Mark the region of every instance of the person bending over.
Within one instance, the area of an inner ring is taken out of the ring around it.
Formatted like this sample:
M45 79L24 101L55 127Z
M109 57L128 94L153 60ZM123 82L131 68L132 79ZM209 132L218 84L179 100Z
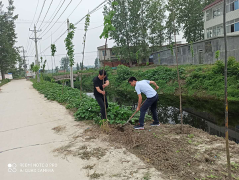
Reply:
M138 95L138 106L136 112L140 111L139 125L135 126L134 129L138 129L143 130L144 128L144 122L145 114L148 108L151 107L150 109L151 109L153 116L154 122L150 125L153 126L160 126L156 111L157 109L158 93L149 85L152 84L156 87L156 91L159 88L155 82L153 81L146 80L138 81L137 80L135 77L130 77L128 81L129 82L131 86L135 87L135 89ZM141 108L142 98L141 93L145 94L147 98L145 102Z

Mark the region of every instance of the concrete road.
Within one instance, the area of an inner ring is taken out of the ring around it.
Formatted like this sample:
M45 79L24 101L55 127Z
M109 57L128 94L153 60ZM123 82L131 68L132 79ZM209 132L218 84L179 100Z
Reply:
M72 180L76 179L80 180L89 179L80 168L82 163L79 158L73 162L69 162L53 155L52 150L69 141L67 137L56 135L51 129L60 124L75 122L74 120L64 107L55 102L49 102L33 88L31 82L24 80L15 80L1 87L0 98L0 180L7 180L65 180L67 179Z
M162 180L161 173L155 169L144 164L140 159L123 148L116 149L109 144L101 136L97 139L86 137L85 129L91 128L91 125L81 122L74 121L74 118L65 107L55 102L49 101L41 94L34 89L30 81L22 80L14 80L9 83L1 87L0 96L0 180L89 180L91 175L100 175L99 180L121 180L125 179L138 180L143 178L145 174L150 172L151 180ZM93 157L87 160L82 157L82 153L86 147L88 152L95 148L105 151L105 153L100 159ZM64 131L60 133L51 130L56 127L65 127ZM54 150L63 148L62 154L57 154ZM84 169L88 166L93 166L90 170ZM66 155L69 151L70 155Z

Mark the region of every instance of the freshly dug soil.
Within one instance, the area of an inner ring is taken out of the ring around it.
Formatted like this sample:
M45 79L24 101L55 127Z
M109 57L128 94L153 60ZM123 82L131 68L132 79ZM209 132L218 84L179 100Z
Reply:
M188 180L219 179L225 180L228 179L227 174L227 164L225 146L225 140L219 137L210 135L202 130L194 128L188 125L183 125L183 131L181 131L181 125L162 125L158 127L152 127L146 124L145 126L145 130L134 130L133 126L129 125L122 128L118 126L110 126L107 135L104 139L108 141L113 145L117 147L124 147L144 161L153 166L164 174L166 179ZM230 153L232 165L232 174L235 180L239 180L239 145L232 141L229 141ZM85 134L89 134L92 136L99 137L99 134L103 135L102 129L97 126L94 126L90 129L86 130Z

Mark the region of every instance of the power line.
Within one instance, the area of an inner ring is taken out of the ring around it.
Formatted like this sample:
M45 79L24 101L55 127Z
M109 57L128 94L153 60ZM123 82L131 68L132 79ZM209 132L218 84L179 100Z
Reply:
M89 13L87 14L92 14L102 8L103 7L99 7L101 6L108 1L106 0L104 1L99 5L95 8ZM66 29L65 32L61 35L59 35L61 36L57 38L54 42L55 44L67 31ZM76 26L78 24L83 20L84 20L84 18L88 15L86 14L85 16L76 23L74 25ZM45 49L42 51L44 52L52 46L50 46Z
M44 2L40 13L36 24L37 25L42 13L46 0L44 0Z
M40 35L40 37L42 33L43 34L47 29L55 18L58 13L62 7L65 2L65 0L64 0L60 7L53 18L50 23ZM71 1L72 1L73 0L71 0Z
M105 25L100 25L102 26L98 26L87 30L91 30L99 28L104 26ZM83 29L76 29L79 30L85 30Z
M61 17L69 6L71 4L72 0L71 0L67 6L59 17L50 29L43 35L41 36L43 37L45 35L53 28L56 23Z
M38 8L39 2L39 0L38 0L36 9L34 15L32 22L30 26L31 27L35 18L36 13Z
M38 0L37 4L34 15L33 19L32 19L30 27L31 27L33 22L35 18L36 13L38 8L39 2L39 0ZM29 43L29 39L28 39L26 48L27 50L28 53ZM31 32L28 32L28 37L30 33ZM32 34L29 36L32 36L33 32ZM31 43L32 45L32 42Z
M47 11L43 20L39 28L40 29L49 11L54 0L52 0Z
M84 52L89 54L99 52L97 51L89 51L91 52ZM55 54L55 56L65 56L65 54ZM44 56L53 56L51 55L45 55L43 51L39 54L44 54ZM82 53L73 53L76 55L82 55ZM26 56L29 57L36 57L34 56ZM40 46L40 43L39 44ZM41 49L41 48L40 47L40 49ZM89 56L88 55L88 57L89 57Z
M60 7L62 0L61 0L58 5L49 19L49 20L47 21L51 23L53 21L50 22L50 21L56 12L59 7ZM46 24L41 28L43 29L46 25Z
M83 0L81 0L75 8L67 18L69 18L74 12L76 10ZM55 33L65 24L67 20L66 20L63 22L62 23L57 29L54 33ZM46 40L51 37L51 35L46 38L43 40Z
M101 8L103 8L99 6L101 6L108 1L106 0L103 2L95 8L89 13L87 14L91 14L97 11ZM86 19L84 18L88 15L86 15L76 23L75 22L75 26L80 23L83 19ZM99 9L98 10L98 8L99 8Z

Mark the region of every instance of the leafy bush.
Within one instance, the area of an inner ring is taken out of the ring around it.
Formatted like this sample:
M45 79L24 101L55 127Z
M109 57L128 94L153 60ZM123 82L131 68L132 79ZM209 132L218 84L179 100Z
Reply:
M4 85L5 84L6 84L12 80L9 79L5 79L0 81L1 83L0 82L0 87Z
M215 66L212 68L212 72L215 74L220 74L224 75L224 66L225 68L223 61L219 61L221 60L217 61L216 60Z
M188 91L195 92L205 91L208 93L207 94L215 96L219 98L223 98L224 96L224 69L225 65L224 65L223 61L217 61L214 66L211 70L205 73L201 71L198 67L186 80L186 87ZM234 100L239 98L239 64L234 57L229 57L228 62L228 99L230 100Z
M119 82L127 80L131 77L129 76L132 76L132 71L131 73L130 68L123 65L119 65L117 68L117 81Z
M77 111L74 115L77 121L78 120L95 120L95 122L99 124L101 122L100 113L100 108L96 100L89 97L85 94L83 94L83 97L81 101L80 98L80 91L77 89L73 89L69 87L65 87L62 95L62 86L58 84L45 81L44 81L40 83L36 83L34 80L33 87L37 89L40 93L44 94L44 95L47 99L57 101L57 102L66 104L66 108L69 109L77 109ZM132 109L131 111L129 107L123 106L119 106L118 104L109 102L109 108L107 109L108 115L108 119L111 125L112 124L124 124L132 114ZM132 120L136 121L139 116L139 114ZM146 115L146 119L150 119L150 117Z

